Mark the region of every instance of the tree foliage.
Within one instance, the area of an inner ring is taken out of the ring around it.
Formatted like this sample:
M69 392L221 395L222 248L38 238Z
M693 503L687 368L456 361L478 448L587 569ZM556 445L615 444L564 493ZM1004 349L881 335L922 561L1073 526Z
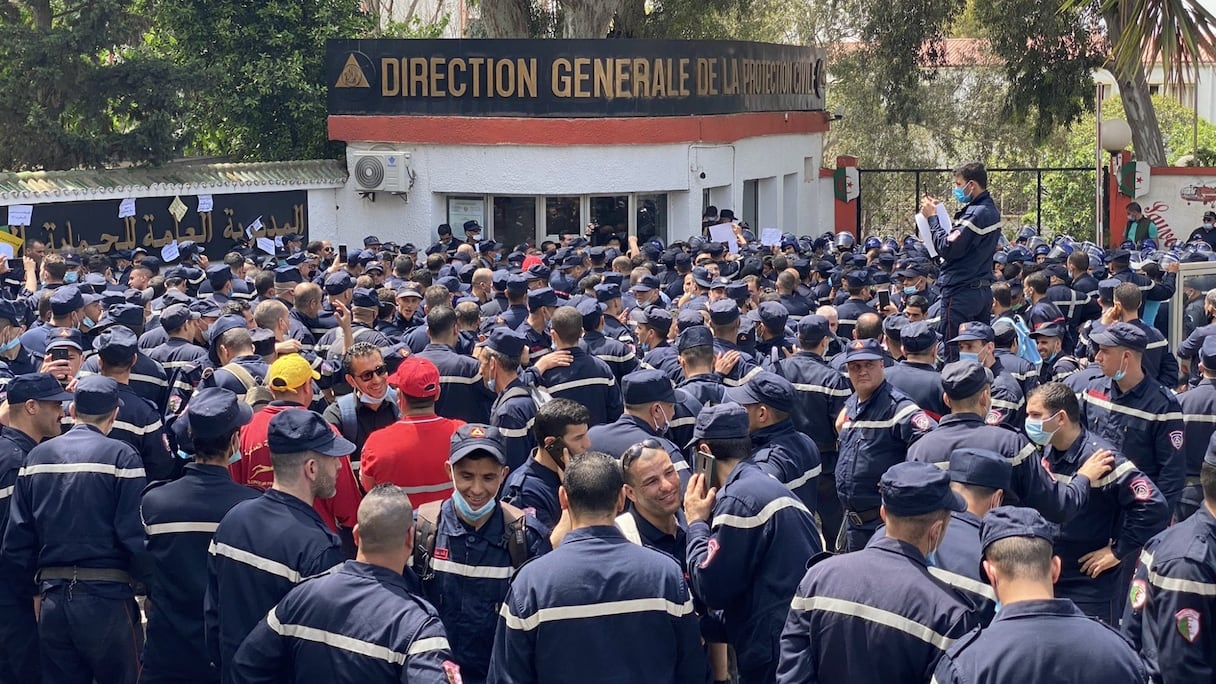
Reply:
M179 121L184 104L180 91L184 76L173 64L143 46L141 36L148 25L139 0L99 0L68 2L57 0L11 0L0 6L0 129L5 131L4 144L0 146L0 169L21 170L97 167L122 162L158 164L174 157L178 149Z

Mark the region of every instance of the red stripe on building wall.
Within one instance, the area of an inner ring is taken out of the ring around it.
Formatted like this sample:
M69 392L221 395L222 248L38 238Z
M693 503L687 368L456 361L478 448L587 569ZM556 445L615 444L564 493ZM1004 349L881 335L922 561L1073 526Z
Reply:
M771 135L821 133L829 130L830 118L825 112L776 112L684 117L603 118L558 119L442 116L369 116L337 115L328 117L329 136L332 140L418 144L615 145L688 143L730 143L746 138Z

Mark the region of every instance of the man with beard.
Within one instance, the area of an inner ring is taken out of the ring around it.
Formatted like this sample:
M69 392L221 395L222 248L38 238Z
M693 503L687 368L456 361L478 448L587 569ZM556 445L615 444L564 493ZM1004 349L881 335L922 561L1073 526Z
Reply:
M212 661L220 665L222 677L228 681L233 656L242 641L259 621L287 592L306 578L331 570L344 562L339 540L313 508L313 500L334 497L342 457L350 454L356 445L338 436L321 415L303 408L289 408L275 415L269 422L267 440L274 474L273 485L261 497L237 504L221 521L209 549L208 584L204 609L207 648Z

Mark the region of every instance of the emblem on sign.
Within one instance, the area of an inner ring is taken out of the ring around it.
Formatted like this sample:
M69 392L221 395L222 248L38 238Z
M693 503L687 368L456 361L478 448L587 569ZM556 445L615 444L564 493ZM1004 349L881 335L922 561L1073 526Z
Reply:
M370 88L370 84L354 53L351 53L348 57L340 74L335 84L335 88Z

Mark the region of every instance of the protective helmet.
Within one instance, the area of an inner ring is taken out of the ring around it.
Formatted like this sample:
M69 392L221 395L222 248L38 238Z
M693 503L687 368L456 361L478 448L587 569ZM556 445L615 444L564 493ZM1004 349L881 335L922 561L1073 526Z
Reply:
M835 244L837 248L843 251L852 250L855 246L855 238L851 233L845 232L840 232L835 237Z

